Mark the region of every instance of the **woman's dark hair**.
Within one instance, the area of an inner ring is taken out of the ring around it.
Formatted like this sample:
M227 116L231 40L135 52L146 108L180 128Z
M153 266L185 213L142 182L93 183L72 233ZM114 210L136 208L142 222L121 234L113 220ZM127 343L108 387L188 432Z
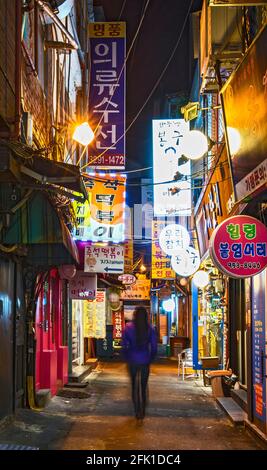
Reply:
M148 319L148 315L147 311L145 307L140 306L135 309L134 312L133 320L135 325L136 331L136 342L138 346L140 346L144 344L148 341L149 325Z

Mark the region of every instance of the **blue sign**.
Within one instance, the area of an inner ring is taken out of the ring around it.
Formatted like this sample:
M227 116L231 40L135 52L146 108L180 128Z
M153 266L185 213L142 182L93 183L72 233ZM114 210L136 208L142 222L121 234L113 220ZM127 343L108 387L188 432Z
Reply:
M266 339L265 334L265 311L266 307L265 288L266 270L252 278L252 372L253 394L253 416L264 422L266 421L266 383L265 344Z

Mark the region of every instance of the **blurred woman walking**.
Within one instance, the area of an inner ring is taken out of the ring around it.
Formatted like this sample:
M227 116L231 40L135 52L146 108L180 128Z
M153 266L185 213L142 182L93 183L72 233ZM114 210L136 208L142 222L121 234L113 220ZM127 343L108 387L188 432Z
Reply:
M127 324L123 333L122 344L122 350L124 357L128 364L128 367L131 379L132 391L132 398L134 406L135 415L137 419L143 419L145 415L146 404L147 400L147 386L150 369L150 364L156 356L157 350L157 340L155 330L149 323L147 310L144 306L140 306L135 309L133 317L133 321Z

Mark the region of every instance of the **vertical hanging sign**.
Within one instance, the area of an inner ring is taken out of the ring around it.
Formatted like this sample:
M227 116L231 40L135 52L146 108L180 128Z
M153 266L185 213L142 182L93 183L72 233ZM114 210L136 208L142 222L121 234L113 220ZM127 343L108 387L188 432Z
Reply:
M88 230L89 236L87 240L98 242L110 242L119 243L124 241L124 237L126 194L126 176L117 174L110 174L108 175L97 173L86 181L86 188L91 192L90 196L91 204L91 213L90 226Z
M94 23L89 23L89 29L91 60L89 103L90 122L93 126L95 134L95 141L89 146L88 155L88 163L98 168L102 168L125 169L125 111L125 38L126 24L123 22L96 22Z

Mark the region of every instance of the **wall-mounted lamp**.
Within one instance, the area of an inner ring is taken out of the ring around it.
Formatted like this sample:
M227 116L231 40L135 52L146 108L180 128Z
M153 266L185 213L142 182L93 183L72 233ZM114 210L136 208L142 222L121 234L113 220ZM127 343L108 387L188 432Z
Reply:
M198 102L189 102L188 104L182 107L181 108L181 113L184 115L184 119L186 122L194 119L197 118L198 114L200 111L209 110L220 109L221 107L221 105L214 106L202 108L200 108L200 103Z
M77 162L78 166L80 162L81 161L86 150L88 145L91 143L94 138L94 133L88 122L84 122L76 127L72 136L72 139L84 146L84 148Z

